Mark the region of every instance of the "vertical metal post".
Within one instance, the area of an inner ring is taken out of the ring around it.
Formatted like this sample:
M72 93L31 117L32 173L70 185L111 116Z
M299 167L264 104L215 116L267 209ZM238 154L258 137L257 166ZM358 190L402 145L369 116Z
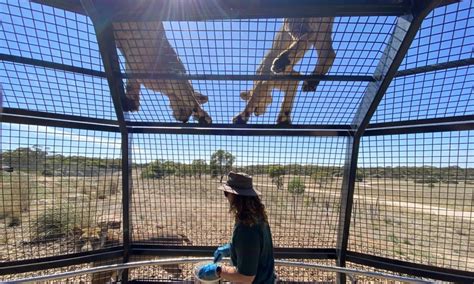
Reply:
M98 11L91 0L81 0L82 7L93 22L99 48L112 98L121 134L122 166L122 190L123 238L124 248L123 263L128 262L130 257L131 238L130 221L130 193L132 185L131 170L131 137L128 132L126 118L123 111L122 103L125 97L123 82L121 78L115 74L120 74L120 67L113 33L113 29L111 20L106 13L103 14ZM128 283L128 268L122 272L122 283Z
M338 227L337 246L337 265L341 267L346 267L346 258L350 229L350 225L356 176L358 155L360 142L362 136L385 93L392 81L398 69L421 25L424 18L436 7L440 4L441 0L420 0L416 1L412 1L412 13L410 14L398 17L393 33L373 75L376 80L369 83L355 116L351 124L355 133L353 137L348 139L341 197L340 215ZM346 276L339 272L337 278L337 283L346 283Z

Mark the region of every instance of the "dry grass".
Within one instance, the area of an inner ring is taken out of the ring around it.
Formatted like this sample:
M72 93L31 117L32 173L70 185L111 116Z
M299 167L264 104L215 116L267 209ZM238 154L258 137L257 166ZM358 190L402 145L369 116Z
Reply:
M17 173L13 174L2 173L0 176L1 177L0 190L0 220L5 218L5 223L9 226L19 225L21 222L21 218L22 212L28 211L30 206L30 197L33 192L32 188L35 188L35 182L26 175Z
M457 184L438 183L433 187L408 180L367 179L356 184L349 249L356 251L420 263L473 271L474 262L466 257L473 254L474 245L468 236L474 235L472 214L474 185L462 181ZM161 179L141 179L139 171L133 174L132 211L133 241L157 243L156 237L170 232L186 236L193 243L181 245L213 245L228 242L232 232L233 219L228 212L228 206L223 196L217 189L219 181L206 176L200 178L171 176ZM316 184L310 177L300 177L305 185L305 192L295 197L295 207L292 196L287 190L288 182L295 176L284 176L283 190L277 190L267 175L254 176L254 182L263 195L263 199L268 211L275 245L279 247L315 247L326 248L335 246L340 207L341 178L332 178ZM85 226L93 225L98 217L104 214L119 216L121 210L120 175L103 177L73 177L69 178L43 177L36 181L34 193L29 195L29 211L18 215L26 223L39 224L32 230L38 232L34 236L39 239L52 239L69 234L74 225ZM19 259L40 256L27 254L25 248L24 253L7 254L6 259ZM12 195L4 185L10 184L3 180L3 200L12 200L6 196ZM61 254L65 251L45 251L41 256ZM29 229L22 224L15 229L20 231ZM9 243L22 251L20 244ZM22 177L31 183L32 177ZM14 232L9 228L5 228L5 232ZM26 199L18 195L17 200ZM50 243L61 243L64 239ZM0 250L7 250L1 245Z

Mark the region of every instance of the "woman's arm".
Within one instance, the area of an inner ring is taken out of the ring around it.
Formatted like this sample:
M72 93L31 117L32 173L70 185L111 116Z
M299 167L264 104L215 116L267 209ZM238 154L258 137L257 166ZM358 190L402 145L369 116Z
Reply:
M250 283L254 280L255 276L247 276L239 273L235 267L229 266L221 266L221 268L220 277L224 279L232 282L243 283Z

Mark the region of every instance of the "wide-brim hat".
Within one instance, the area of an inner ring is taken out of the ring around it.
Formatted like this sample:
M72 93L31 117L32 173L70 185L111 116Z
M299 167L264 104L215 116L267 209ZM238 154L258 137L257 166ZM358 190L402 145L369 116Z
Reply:
M241 173L229 172L227 181L217 188L223 191L238 195L247 196L257 196L262 194L253 187L252 177L245 173Z

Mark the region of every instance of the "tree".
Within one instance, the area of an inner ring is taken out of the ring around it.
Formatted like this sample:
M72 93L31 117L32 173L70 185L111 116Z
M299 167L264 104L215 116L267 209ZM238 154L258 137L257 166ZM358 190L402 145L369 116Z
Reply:
M162 162L158 160L157 160L148 164L142 172L141 175L142 178L149 178L160 179L164 177L165 175L165 168Z
M303 181L298 177L294 177L294 178L290 180L288 186L288 190L292 195L293 199L294 219L296 219L296 195L298 195L304 193L305 189L305 186Z
M268 174L272 180L272 183L276 184L277 190L281 190L283 187L283 175L285 174L285 170L284 167L280 166L273 166L269 168L268 173Z
M332 173L331 173L326 169L324 168L320 168L318 169L312 173L311 177L320 187L327 184L332 178Z
M45 167L46 160L48 152L37 145L33 145L31 148L27 147L21 147L14 150L8 150L2 153L1 158L3 165L14 167L12 168L22 170L42 171Z
M233 161L234 163L235 158L231 153L223 150L218 150L211 155L210 167L211 171L211 175L212 177L216 177L220 175L220 181L221 183L224 176L224 175L232 169Z
M206 160L199 159L197 160L193 160L192 163L192 172L193 176L198 177L201 179L202 174L206 172L207 165L205 161Z

